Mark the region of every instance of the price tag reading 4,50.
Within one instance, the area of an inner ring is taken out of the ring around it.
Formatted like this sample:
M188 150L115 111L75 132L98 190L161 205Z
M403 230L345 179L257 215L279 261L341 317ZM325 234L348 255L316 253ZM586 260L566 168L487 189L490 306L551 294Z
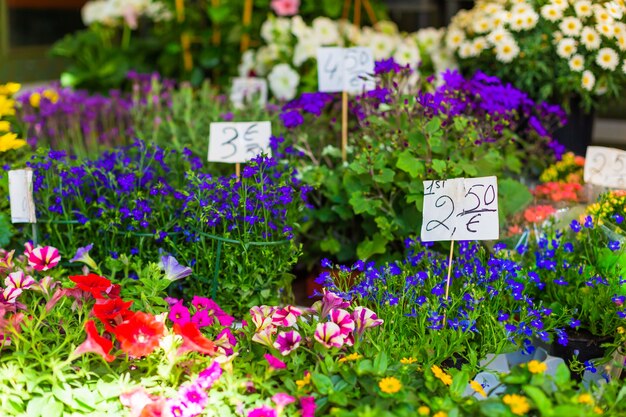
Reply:
M424 191L423 222L421 232L421 240L426 241L469 240L493 240L499 238L498 199L497 177L468 178L460 178L445 180L432 180L424 181Z
M30 169L23 169L19 170L12 170L8 172L11 218L13 223L36 223L35 206L33 196L33 171Z
M244 163L257 156L262 153L264 153L271 156L270 140L271 132L271 122L218 122L210 124L210 137L209 144L208 161L213 162L236 163Z
M236 108L243 108L246 104L250 104L256 99L258 106L265 106L268 94L268 87L265 79L253 77L238 77L233 79L233 81L230 98Z
M606 187L626 189L626 152L621 150L603 147L590 146L587 150L584 169L584 178L585 182Z
M374 61L371 49L364 47L343 48L337 47L323 47L318 49L317 53L318 65L318 77L319 91L324 92L340 92L359 93L373 89L375 85L373 78L374 70Z

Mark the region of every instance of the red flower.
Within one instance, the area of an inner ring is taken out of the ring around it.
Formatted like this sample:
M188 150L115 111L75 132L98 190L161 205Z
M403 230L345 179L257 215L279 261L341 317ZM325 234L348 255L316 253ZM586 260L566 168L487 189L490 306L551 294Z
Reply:
M103 298L102 292L107 290L113 284L109 280L94 273L90 273L89 275L70 276L69 279L75 283L76 283L76 287L84 291L89 292L97 299Z
M216 349L215 344L210 340L204 336L202 334L195 323L191 322L188 322L184 324L175 323L173 328L174 332L183 337L183 343L179 350L179 354L181 354L190 351L194 351L209 355L215 354Z
M151 354L159 344L159 339L163 334L165 329L163 323L156 320L154 316L143 312L136 312L127 320L120 324L112 330L118 340L121 344L121 349L131 357L142 357Z
M87 333L87 339L79 346L78 346L74 352L75 355L81 355L88 352L96 353L102 357L108 362L114 361L115 357L114 355L109 354L113 346L112 341L101 336L99 334L95 326L95 322L92 320L88 320L85 326Z
M120 324L125 320L131 317L134 313L128 310L133 301L124 302L121 298L116 298L112 299L98 299L93 308L93 313L105 326L108 331L112 331L113 327Z

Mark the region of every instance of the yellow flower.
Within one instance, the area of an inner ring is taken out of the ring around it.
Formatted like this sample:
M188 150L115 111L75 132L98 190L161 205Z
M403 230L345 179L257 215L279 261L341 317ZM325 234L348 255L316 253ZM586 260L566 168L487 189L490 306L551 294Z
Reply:
M528 369L531 373L535 374L539 374L543 373L547 370L547 366L544 362L540 362L536 360L531 360L528 364Z
M15 104L14 100L10 99L4 95L0 95L0 117L5 116L11 116L15 114L15 110L14 108Z
M604 413L604 412L600 407L596 406L595 408L594 406L594 411L595 413L600 415Z
M487 397L487 395L484 389L480 383L474 380L473 379L470 383L471 388L476 392L478 393L483 397Z
M34 108L39 108L41 99L41 94L37 92L35 92L31 94L29 98L30 105Z
M425 406L420 406L417 411L420 416L427 416L430 414L430 410L429 407Z
M443 411L441 411L437 412L437 413L432 416L434 417L447 417L447 413Z
M405 365L413 364L413 363L417 362L417 359L412 357L405 357L401 359L400 362Z
M521 416L525 414L530 410L530 406L527 399L523 396L515 394L506 394L502 399L503 403L509 406L512 413Z
M10 123L7 121L0 121L0 132L8 132L10 129Z
M619 334L624 334L625 330L624 327L621 326L617 328L618 335Z
M9 96L13 95L19 91L21 87L21 84L17 83L6 83L8 84L0 85L0 95L9 95Z
M451 385L452 381L452 377L441 369L439 366L434 365L430 368L436 378L440 379L445 385Z
M581 404L593 405L594 403L592 396L588 393L583 393L579 395L577 399L577 402Z
M398 392L402 388L402 384L397 378L393 377L388 377L381 380L378 385L382 392L389 394L393 394Z
M301 389L310 384L311 382L311 374L307 372L303 378L304 379L296 380L295 382L299 389Z
M57 92L53 90L45 90L42 95L49 100L53 104L57 102L59 98L59 96Z
M17 134L8 132L0 137L0 152L6 152L6 151L20 148L26 145L26 141L17 138Z
M353 353L348 355L344 357L339 359L339 362L354 361L355 361L362 358L363 357L362 355L355 352Z

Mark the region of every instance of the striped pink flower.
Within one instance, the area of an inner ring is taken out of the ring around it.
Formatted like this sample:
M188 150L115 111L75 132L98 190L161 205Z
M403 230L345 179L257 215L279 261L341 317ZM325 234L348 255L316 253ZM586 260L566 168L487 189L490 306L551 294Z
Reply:
M276 332L276 328L272 327L267 327L263 329L256 331L252 338L252 341L262 344L271 348L273 345L273 341L272 339Z
M6 288L14 288L27 289L35 284L35 280L31 276L27 275L22 271L17 271L8 275L5 279L4 283Z
M258 331L262 330L269 326L272 326L272 317L274 313L278 308L264 305L260 306L255 306L250 309L250 313L252 321L255 325L257 330Z
M272 318L272 324L276 326L289 327L293 326L296 322L298 316L302 315L302 311L296 307L292 306L288 306L278 310L273 313Z
M21 294L23 290L20 288L15 288L7 287L9 288L5 288L1 294L1 301L2 301L9 304L15 304L16 302L17 297Z
M325 347L328 348L336 347L339 348L343 346L344 342L344 337L341 333L340 327L336 324L332 322L327 322L323 323L318 323L314 336L315 340L316 340Z
M365 329L375 327L380 325L383 323L383 319L378 319L377 315L371 310L367 308L359 306L354 309L353 314L353 318L356 325L356 331L359 336L363 333Z
M31 251L28 257L28 262L35 270L40 271L46 271L56 266L60 262L61 258L57 249L49 246L45 246L43 247L37 247Z
M264 354L264 357L267 361L271 369L276 370L280 369L284 369L287 367L286 366L285 362L284 362L270 354Z
M346 337L352 333L355 328L355 324L349 312L343 309L338 309L331 310L330 317L331 321L339 326L342 336Z
M281 354L282 356L286 356L299 347L302 339L300 334L296 331L291 331L285 332L280 332L277 336L276 340L273 345Z

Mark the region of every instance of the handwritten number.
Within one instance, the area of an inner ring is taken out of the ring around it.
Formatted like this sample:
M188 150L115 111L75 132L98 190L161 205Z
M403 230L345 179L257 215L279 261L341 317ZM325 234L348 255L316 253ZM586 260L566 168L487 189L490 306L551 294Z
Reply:
M334 63L334 67L330 67L330 66L333 62L333 55L332 54L328 55L328 58L324 67L324 71L328 73L329 74L329 78L332 79L335 73L336 73L338 69L338 65L335 61Z
M441 220L432 220L427 223L426 228L427 231L431 231L435 229L440 226L443 226L447 230L451 229L444 223L453 215L455 208L453 199L447 195L443 195L438 198L435 202L435 207L440 208L446 205L447 202L450 202L451 206L450 212L445 219ZM434 223L434 227L430 225Z
M227 159L231 157L237 153L237 146L233 143L239 136L239 134L236 128L232 127L225 127L223 130L223 134L225 135L229 134L226 132L232 132L233 136L233 137L222 143L222 146L226 146L228 145L232 147L232 153L228 155L224 156L222 156L222 159Z

